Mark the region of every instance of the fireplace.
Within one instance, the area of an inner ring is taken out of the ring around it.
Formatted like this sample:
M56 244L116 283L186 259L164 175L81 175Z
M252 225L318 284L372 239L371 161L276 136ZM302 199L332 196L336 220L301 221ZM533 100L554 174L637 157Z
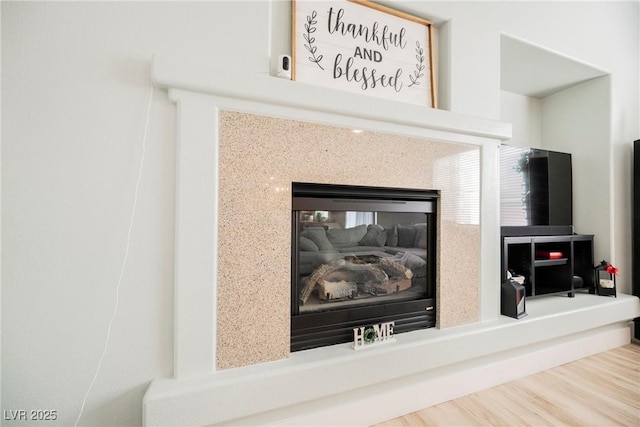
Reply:
M629 343L628 320L640 316L638 298L623 295L613 300L582 293L573 299L551 298L532 301L527 319L515 320L500 315L499 226L499 202L497 189L499 143L510 138L510 126L497 122L320 88L260 75L227 74L155 57L152 70L154 85L167 89L177 108L175 267L174 316L173 377L155 379L143 397L144 425L370 425L428 406L581 357ZM348 350L348 343L290 353L292 182L317 182L403 188L437 188L437 327L398 334L393 345L357 352ZM356 135L351 129L366 129Z
M292 189L292 211L291 350L295 351L353 341L353 328L383 323L394 322L394 333L400 333L436 326L436 233L437 191L426 190L300 183L294 183Z

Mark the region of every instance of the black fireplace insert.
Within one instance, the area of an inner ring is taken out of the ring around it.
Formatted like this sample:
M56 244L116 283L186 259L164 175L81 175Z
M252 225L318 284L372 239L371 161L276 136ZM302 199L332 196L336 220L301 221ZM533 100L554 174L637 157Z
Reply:
M433 190L425 190L301 183L294 183L292 190L292 231L291 350L295 351L353 341L353 328L393 321L395 334L436 326L436 220L438 193Z

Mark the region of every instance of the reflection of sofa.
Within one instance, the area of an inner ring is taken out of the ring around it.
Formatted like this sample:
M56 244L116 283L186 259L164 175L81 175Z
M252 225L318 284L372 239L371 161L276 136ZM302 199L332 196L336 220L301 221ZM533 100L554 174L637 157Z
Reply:
M399 224L387 229L375 224L361 225L346 229L326 229L322 227L313 227L304 229L299 235L299 275L309 275L314 269L323 264L339 259L351 254L375 253L397 258L418 277L426 274L427 238L426 224L403 225Z

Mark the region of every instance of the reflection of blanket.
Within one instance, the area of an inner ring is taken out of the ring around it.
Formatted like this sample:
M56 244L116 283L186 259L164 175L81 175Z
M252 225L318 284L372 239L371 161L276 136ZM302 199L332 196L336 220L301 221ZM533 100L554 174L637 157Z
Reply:
M402 291L411 287L411 280L413 273L405 266L391 259L381 258L379 263L371 263L357 264L338 260L319 266L305 281L299 299L301 304L305 304L313 290L318 286L320 299L331 299L355 296L357 292L375 295Z
M323 280L318 285L318 290L319 298L323 300L336 299L338 298L349 297L355 294L358 290L357 283L353 282L342 281L336 282Z

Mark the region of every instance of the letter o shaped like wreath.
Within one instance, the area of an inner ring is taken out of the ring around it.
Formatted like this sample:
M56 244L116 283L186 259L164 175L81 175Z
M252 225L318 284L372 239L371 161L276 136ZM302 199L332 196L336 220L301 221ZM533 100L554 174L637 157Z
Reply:
M373 343L378 337L378 335L374 328L370 327L365 330L363 336L363 341L366 343Z

